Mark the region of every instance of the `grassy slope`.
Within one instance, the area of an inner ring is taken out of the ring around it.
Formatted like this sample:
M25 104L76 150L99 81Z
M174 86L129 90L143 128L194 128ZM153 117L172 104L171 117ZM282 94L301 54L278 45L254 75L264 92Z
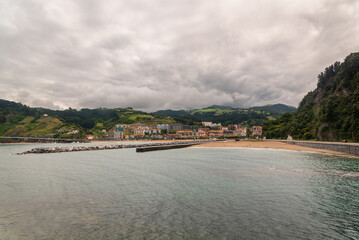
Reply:
M8 136L29 136L38 137L43 136L49 134L53 134L57 131L56 130L60 128L64 125L59 119L51 117L42 117L38 119L35 120L34 117L28 116L21 121L10 129L3 135Z
M94 134L101 137L103 134L102 130L104 129L108 131L112 129L115 124L126 124L141 123L145 124L154 123L176 123L172 118L161 116L155 116L138 111L121 109L117 111L118 117L117 119L105 118L101 118L95 119L95 123L94 127L90 129L86 129L70 121L62 121L58 118L52 116L36 118L33 116L20 117L17 121L8 121L0 124L0 136L29 136L38 137L47 135L48 136L54 135L58 129L64 130L73 129L82 130L88 134ZM68 137L68 136L62 135L59 137Z

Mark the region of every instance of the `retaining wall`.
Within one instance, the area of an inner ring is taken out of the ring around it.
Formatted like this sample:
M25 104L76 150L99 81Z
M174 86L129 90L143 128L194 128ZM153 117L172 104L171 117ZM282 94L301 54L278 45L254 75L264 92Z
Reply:
M320 149L324 149L341 152L359 156L359 144L349 143L344 143L334 142L336 143L330 142L320 142L300 141L285 141L288 143L301 146L315 148Z

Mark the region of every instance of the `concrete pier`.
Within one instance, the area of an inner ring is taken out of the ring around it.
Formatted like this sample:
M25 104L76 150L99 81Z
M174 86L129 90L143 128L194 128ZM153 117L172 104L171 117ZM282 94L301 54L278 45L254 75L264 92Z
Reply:
M136 152L146 152L150 151L165 150L181 148L183 148L199 144L201 143L196 142L198 143L182 144L171 145L159 146L150 146L138 147L136 148Z

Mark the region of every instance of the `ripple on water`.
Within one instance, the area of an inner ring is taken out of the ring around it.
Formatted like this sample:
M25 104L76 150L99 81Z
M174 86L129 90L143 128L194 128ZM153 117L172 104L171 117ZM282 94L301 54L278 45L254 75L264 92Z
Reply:
M24 147L11 146L4 148L0 148L0 182L0 236L6 239L169 239L328 239L357 239L359 222L359 178L359 160L320 154L286 151L238 149L222 149L196 148L138 154L132 149L61 154L13 156L7 153L22 151Z

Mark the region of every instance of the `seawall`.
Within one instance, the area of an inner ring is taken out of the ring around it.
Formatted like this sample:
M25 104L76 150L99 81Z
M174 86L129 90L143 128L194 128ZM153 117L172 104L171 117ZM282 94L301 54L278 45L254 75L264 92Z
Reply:
M359 156L359 144L355 143L350 143L330 142L320 142L316 141L310 142L312 141L282 141L291 144L296 145L313 148L321 149L325 149L334 151L341 152L353 155Z

